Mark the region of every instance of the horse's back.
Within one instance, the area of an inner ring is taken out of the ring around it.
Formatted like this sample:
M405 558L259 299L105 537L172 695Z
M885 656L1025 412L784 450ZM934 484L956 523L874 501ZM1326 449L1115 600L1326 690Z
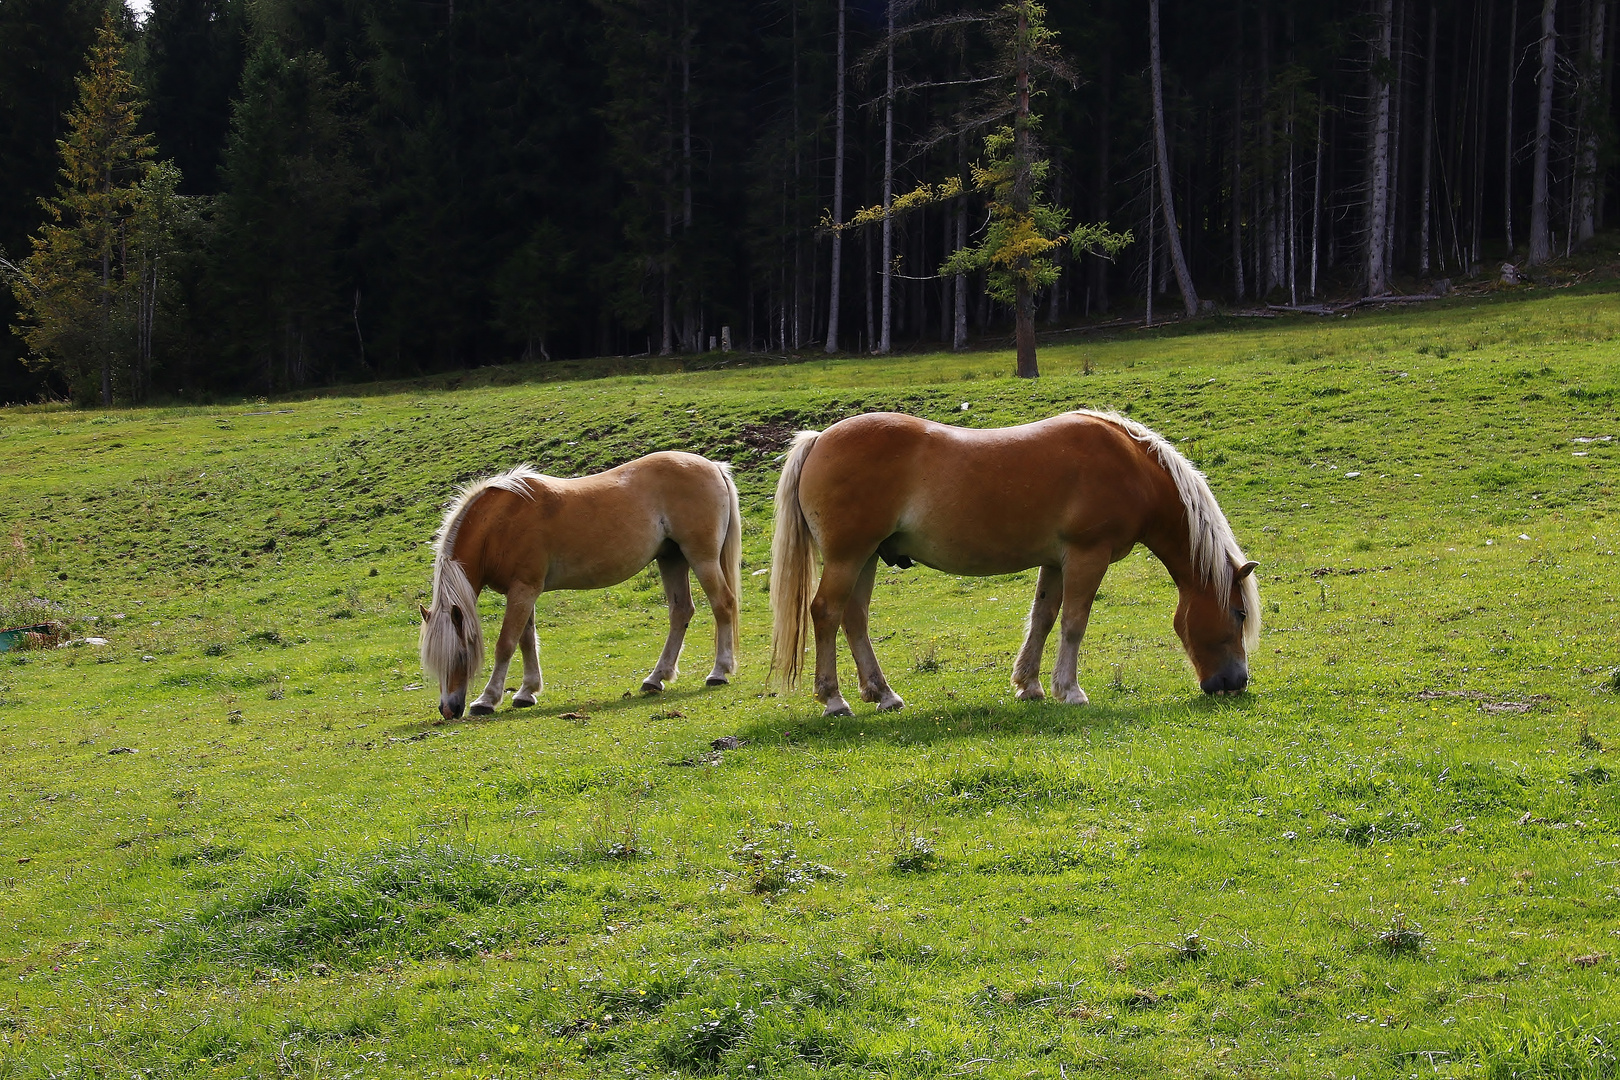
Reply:
M718 551L729 514L730 486L721 465L695 454L668 450L651 454L595 474L570 479L539 475L529 478L526 492L489 491L486 519L493 579L504 592L504 579L539 575L546 589L596 588L619 583L644 568L671 539L683 548L708 545L709 535Z
M1086 413L1070 413L1024 425L990 429L960 428L900 414L869 414L844 420L824 431L802 469L800 500L822 543L851 550L882 540L885 554L963 573L997 573L1060 560L1064 546L1091 538L1107 543L1109 533L1139 533L1142 519L1163 496L1163 473L1149 466L1142 447L1117 425Z

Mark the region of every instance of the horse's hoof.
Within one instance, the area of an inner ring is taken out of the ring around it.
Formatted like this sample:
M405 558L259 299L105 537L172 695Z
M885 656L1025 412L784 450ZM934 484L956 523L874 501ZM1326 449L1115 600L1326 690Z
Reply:
M468 715L479 716L487 716L493 714L495 710L494 706L481 703L475 703L468 707Z
M659 694L663 692L664 688L664 683L649 680L642 683L640 689L641 693L648 695Z
M824 709L823 718L832 717L844 717L853 715L852 710L847 703L843 702L836 705L829 705Z
M536 703L536 699L532 697L525 697L519 696L513 698L511 705L515 708L526 708L533 707Z
M713 687L725 686L729 684L729 680L727 677L718 675L710 675L705 679L706 686Z
M1072 690L1063 692L1057 696L1062 704L1078 706L1089 704L1089 698L1083 690L1077 687Z
M898 711L904 708L905 704L902 698L892 692L878 703L878 712L887 712Z
M1018 687L1015 692L1015 697L1020 700L1033 701L1043 700L1046 696L1043 688L1037 684L1035 685Z

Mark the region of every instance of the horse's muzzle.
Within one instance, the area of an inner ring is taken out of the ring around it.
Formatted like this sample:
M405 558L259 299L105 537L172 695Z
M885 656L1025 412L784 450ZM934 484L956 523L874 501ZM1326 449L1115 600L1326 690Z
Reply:
M1237 694L1245 690L1249 678L1246 664L1234 662L1230 663L1214 674L1201 681L1201 688L1206 694L1215 695Z
M465 700L465 691L461 691L441 697L440 711L443 718L448 721L460 719L463 715Z

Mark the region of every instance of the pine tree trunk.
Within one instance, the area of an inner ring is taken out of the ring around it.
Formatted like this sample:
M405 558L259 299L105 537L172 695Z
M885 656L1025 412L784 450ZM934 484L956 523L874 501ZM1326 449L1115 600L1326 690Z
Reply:
M845 84L846 0L838 0L836 100L833 207L833 219L835 226L842 226L845 149ZM839 347L842 253L842 230L835 227L831 239L831 260L828 326L825 350L828 354L836 353Z
M1541 22L1540 69L1538 80L1538 110L1532 181L1532 196L1528 264L1534 266L1542 263L1552 256L1548 194L1549 178L1548 173L1551 136L1555 62L1556 58L1556 0L1543 0Z
M682 11L681 63L682 69L682 149L683 207L682 226L683 244L690 244L693 224L693 185L692 174L690 30L687 5L683 2ZM681 344L684 351L698 351L695 326L696 316L687 290L682 288L682 305Z
M1241 53L1242 35L1241 4L1234 4L1234 52L1238 68L1234 81L1231 154L1231 236L1235 299L1241 303L1246 297L1244 266L1242 216L1242 182L1241 153L1243 122L1243 107Z
M1587 38L1582 75L1582 91L1580 97L1582 107L1581 130L1583 135L1577 169L1577 203L1576 238L1581 241L1591 240L1596 230L1596 209L1599 174L1599 131L1606 127L1606 87L1604 81L1604 58L1607 0L1594 0L1586 28Z
M1159 0L1149 0L1150 41L1150 61L1154 118L1156 155L1158 160L1159 185L1167 248L1170 255L1187 316L1191 318L1198 314L1199 300L1185 258L1177 227L1165 129L1159 23Z
M792 340L795 351L803 347L802 323L803 233L799 219L802 174L800 146L800 121L798 100L799 78L799 51L797 33L797 3L793 1L790 5L791 44L791 101L792 123L791 146L793 165L792 210L790 224L793 241L792 282Z
M967 347L968 320L968 279L966 273L958 273L954 279L954 306L953 349L960 351ZM955 248L959 250L967 246L966 195L958 197L955 212Z
M111 295L110 290L110 254L104 250L102 256L102 332L100 345L101 359L101 391L102 405L109 408L112 404L112 383L111 379L112 367L110 318Z
M1157 257L1155 247L1157 232L1154 205L1157 193L1158 175L1155 169L1150 168L1148 173L1150 186L1146 219L1147 240L1145 326L1151 328L1153 324L1153 301L1155 289L1155 268Z
M1393 78L1391 105L1390 159L1389 176L1389 198L1384 238L1386 275L1395 265L1395 244L1400 206L1400 165L1403 122L1407 97L1404 86L1406 43L1409 23L1406 0L1397 0L1392 52Z
M1287 233L1288 277L1290 304L1298 305L1297 287L1296 228L1297 218L1295 200L1295 177L1296 173L1294 131L1295 118L1294 113L1295 98L1291 94L1287 127L1288 156L1287 181Z
M1058 324L1060 317L1060 286L1063 279L1061 277L1050 287L1049 306L1047 321L1049 325ZM1053 205L1062 208L1062 186L1063 174L1059 161L1054 160L1052 169L1053 181ZM1060 252L1054 251L1054 261L1058 260Z
M1270 74L1271 33L1269 6L1262 4L1260 15L1260 75L1259 98L1261 143L1257 191L1259 203L1255 225L1257 249L1255 272L1257 298L1264 298L1281 285L1280 268L1276 257L1279 246L1277 239L1275 161L1273 118L1270 106L1271 89Z
M1514 241L1513 216L1513 171L1514 151L1513 136L1514 84L1518 63L1517 52L1518 0L1511 0L1510 7L1504 114L1504 156L1503 185L1505 237L1509 260L1513 257Z
M1483 239L1487 140L1488 136L1487 119L1491 65L1491 48L1493 37L1495 0L1486 0L1484 40L1481 56L1481 69L1479 103L1479 116L1476 157L1474 234L1473 241L1474 263L1479 264L1483 259Z
M940 340L942 344L953 342L953 312L954 278L939 276L940 326ZM954 249L955 227L955 212L949 206L942 208L941 219L942 226L940 256L942 261L948 258Z
M1431 0L1429 24L1427 69L1425 80L1425 97L1421 122L1422 132L1422 171L1420 205L1419 248L1419 272L1421 277L1427 277L1431 268L1431 243L1432 165L1435 129L1434 102L1438 41L1438 9Z
M890 211L893 193L894 92L895 88L895 33L894 0L887 0L887 38L884 151L881 292L881 337L876 351L885 355L891 352L893 227Z
M863 344L866 352L876 352L875 321L874 277L872 261L872 230L867 227L862 229L864 278L865 282L865 335ZM868 195L871 190L867 188Z
M1318 102L1317 130L1315 144L1315 174L1314 178L1311 232L1311 255L1309 297L1315 298L1317 294L1319 259L1319 244L1322 204L1324 123L1327 110L1324 96L1319 95Z
M1030 131L1030 86L1029 59L1025 51L1028 32L1027 4L1017 3L1017 32L1018 52L1015 63L1014 176L1011 200L1014 213L1021 216L1029 212L1033 185ZM1029 280L1031 261L1027 255L1016 260L1013 269L1015 280L1015 328L1016 376L1023 378L1037 378L1039 374L1034 326L1035 298Z
M1393 0L1382 0L1379 11L1369 92L1371 126L1368 199L1364 231L1366 295L1376 296L1387 292L1387 268L1384 260L1389 189L1390 86L1385 76L1390 61L1393 11Z
M1099 108L1097 146L1098 150L1098 167L1095 212L1095 220L1104 221L1110 218L1110 119L1111 55L1105 52L1101 60L1101 100ZM1111 262L1102 256L1094 255L1090 257L1093 301L1099 314L1107 314L1110 308L1108 271Z

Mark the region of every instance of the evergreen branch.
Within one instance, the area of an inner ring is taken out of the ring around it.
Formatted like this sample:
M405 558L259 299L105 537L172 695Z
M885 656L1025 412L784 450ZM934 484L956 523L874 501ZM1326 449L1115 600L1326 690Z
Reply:
M824 211L818 227L821 232L840 233L847 229L880 223L886 218L893 218L928 205L953 199L961 195L964 189L960 178L951 177L936 186L924 183L911 191L892 199L887 209L880 204L859 210L850 220L842 223L832 221L830 212Z

